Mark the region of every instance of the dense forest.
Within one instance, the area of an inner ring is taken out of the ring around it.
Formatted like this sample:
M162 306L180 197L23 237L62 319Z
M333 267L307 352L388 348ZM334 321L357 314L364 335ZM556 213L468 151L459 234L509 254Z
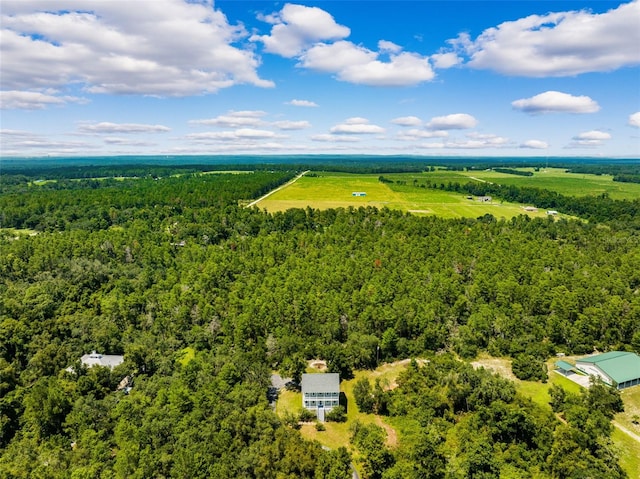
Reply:
M295 168L237 174L184 172L176 176L141 175L137 178L60 180L35 184L23 175L4 175L0 206L0 477L126 478L131 477L349 478L351 455L346 449L324 450L274 415L265 396L272 370L295 376L306 359L321 358L344 377L393 359L428 358L427 364L412 363L393 392L362 384L378 413L418 418L421 427L396 450L385 449L375 426L354 429L352 443L361 458L363 478L384 478L625 477L609 441L610 417L621 407L614 391L598 386L577 397L554 391L553 413L517 395L512 383L465 363L482 351L515 359L522 364L538 364L558 352L582 354L598 350L640 350L640 209L637 203L594 197L587 204L549 192L516 192L552 196L577 211L584 207L590 222L519 217L504 221L490 217L448 220L374 208L296 209L272 214L244 204L296 176ZM78 358L93 350L108 354L124 354L125 363L113 369L82 367ZM130 393L115 389L125 376L133 377Z

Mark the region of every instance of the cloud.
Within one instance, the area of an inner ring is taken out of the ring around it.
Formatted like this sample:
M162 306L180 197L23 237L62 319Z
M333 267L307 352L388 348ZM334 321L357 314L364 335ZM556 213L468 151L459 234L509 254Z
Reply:
M63 105L67 103L79 103L83 104L88 102L88 99L72 96L57 96L54 94L37 91L30 91L10 90L8 91L0 91L0 109L26 109L30 110L43 109L49 106L58 105Z
M640 29L637 24L640 13L640 2L634 1L600 14L594 14L587 10L552 13L544 15L533 15L513 21L506 22L485 31L473 41L465 33L449 42L457 53L466 55L468 59L466 65L471 68L493 70L506 75L532 77L555 77L572 76L589 72L605 72L640 63Z
M379 60L379 52L375 52L347 41L341 41L330 44L319 43L310 48L300 56L299 66L328 73L335 73L338 80L358 84L377 86L409 86L432 80L435 75L427 58L414 53L404 52L390 54L388 62Z
M304 107L319 107L317 106L319 105L312 101L294 99L289 102L286 103L293 106Z
M435 54L430 57L433 63L435 68L442 69L447 69L459 64L464 60L453 52L448 52L446 53L441 53Z
M229 111L226 115L222 115L209 119L192 120L188 123L193 124L209 126L214 126L230 128L236 128L254 126L260 126L265 124L261 117L265 116L266 112L259 110L249 110L245 111Z
M309 7L301 5L285 4L281 11L268 16L258 17L264 21L273 24L270 35L252 35L250 41L259 41L263 43L265 51L289 58L295 57L312 44L324 40L335 40L346 38L350 33L350 29L342 25L337 24L334 19L328 12L316 7Z
M212 132L195 133L186 135L187 139L192 141L207 142L211 142L245 140L265 139L276 138L282 138L282 136L278 136L272 131L259 129L245 128L241 128L232 131Z
M213 92L238 84L248 84L261 87L272 87L273 83L258 77L259 60L252 50L244 50L233 45L248 36L243 27L229 24L226 18L210 1L190 2L179 0L155 0L151 2L132 2L124 9L121 2L97 2L86 0L61 0L54 2L30 2L4 0L1 21L3 86L8 89L31 90L79 84L92 93L139 94L163 96L182 96Z
M377 125L370 123L367 119L359 117L354 117L346 120L341 124L335 125L329 131L334 134L380 134L385 132L385 129Z
M311 141L326 142L357 142L362 141L358 137L347 135L321 134L311 136Z
M602 145L604 141L610 140L612 137L609 133L598 130L590 130L592 131L583 132L573 137L573 141L569 144L569 148L580 147L596 147Z
M554 91L547 91L530 98L517 100L512 102L513 107L526 113L532 114L558 112L567 113L593 113L599 111L600 107L597 102L586 96L575 96L565 93Z
M631 126L635 127L640 128L640 112L636 112L636 113L631 114L628 119L628 124Z
M384 52L395 54L399 53L402 49L400 46L392 42L384 40L380 40L378 43L378 47L379 51Z
M310 122L304 120L300 121L294 121L285 120L281 121L277 121L272 124L281 130L299 130L304 129L312 127L311 126Z
M547 142L539 140L531 139L533 140L528 140L521 144L519 148L532 149L547 149L549 146Z
M463 113L457 113L444 116L434 117L427 125L428 128L436 130L464 129L473 128L479 123L473 116Z
M449 135L448 131L442 130L429 130L411 129L406 131L402 131L397 137L397 139L405 141L413 141L418 139L433 138L441 138L446 137Z
M130 123L121 124L106 122L102 122L98 123L83 123L78 126L78 130L84 133L105 134L111 134L115 133L124 134L151 133L160 133L169 132L171 129L163 125L138 124Z
M9 156L24 156L34 154L42 154L43 150L48 155L75 154L98 148L96 145L82 141L67 141L55 139L39 134L27 131L3 129L0 132L0 139L2 146L2 154Z
M111 145L128 146L145 147L154 146L157 144L150 142L138 140L132 140L128 138L112 137L107 137L103 139L105 143Z
M402 126L418 126L422 124L422 120L419 118L415 116L408 116L404 117L399 117L391 120L391 123Z

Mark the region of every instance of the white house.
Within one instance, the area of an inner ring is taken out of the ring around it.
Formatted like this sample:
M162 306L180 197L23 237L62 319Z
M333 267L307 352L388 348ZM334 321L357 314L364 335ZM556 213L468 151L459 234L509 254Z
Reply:
M340 385L339 373L317 373L315 374L303 374L301 382L302 398L302 406L307 409L316 413L318 420L324 421L325 413L330 411L335 407L339 405Z
M121 364L124 360L124 356L120 355L104 355L93 351L92 353L83 355L81 358L81 363L88 367L99 366L108 367L112 369L117 366Z

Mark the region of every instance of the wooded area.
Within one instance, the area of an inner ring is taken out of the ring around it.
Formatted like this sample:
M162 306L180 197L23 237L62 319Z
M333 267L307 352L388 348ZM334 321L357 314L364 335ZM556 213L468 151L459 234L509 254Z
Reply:
M347 378L354 369L371 368L385 361L416 357L429 358L428 365L412 364L393 391L372 392L378 413L417 418L420 427L394 451L380 446L380 431L369 425L354 432L352 444L362 459L364 478L522 478L625 477L609 440L611 415L620 408L617 393L600 385L577 397L555 390L553 409L563 419L517 395L511 383L456 358L473 358L481 351L539 364L556 353L579 354L617 349L640 352L640 200L620 201L602 197L577 199L546 191L482 186L482 193L516 200L536 195L535 204L560 206L590 221L517 218L505 221L489 217L448 220L377 208L297 209L271 214L241 205L296 176L296 169L236 174L227 173L73 181L33 184L31 179L4 174L0 206L0 477L56 477L349 478L351 457L345 449L326 451L283 423L269 407L266 394L271 370L296 375L306 359L319 358ZM124 354L125 363L113 369L81 367L79 357L93 350L107 354ZM133 377L130 393L115 390L125 376ZM470 185L444 185L471 192ZM195 353L185 359L186 347Z

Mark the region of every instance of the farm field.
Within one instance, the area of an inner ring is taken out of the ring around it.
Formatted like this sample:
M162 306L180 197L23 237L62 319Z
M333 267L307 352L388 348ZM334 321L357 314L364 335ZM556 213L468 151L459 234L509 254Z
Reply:
M446 182L450 181L464 183L470 180L486 181L503 185L527 186L550 190L569 196L576 196L599 195L606 192L613 199L635 199L640 198L640 184L619 182L614 182L612 175L603 175L568 173L562 168L545 168L535 172L533 168L516 168L520 171L532 172L534 176L521 176L493 171L451 171L441 170L410 176L422 179L428 179L435 183ZM389 178L394 179L400 175L388 175Z
M544 211L526 212L522 205L495 200L491 202L481 202L476 199L468 199L465 194L410 186L392 189L388 184L380 182L378 174L355 174L324 172L304 176L295 182L257 203L257 207L271 212L282 211L292 208L302 208L311 207L317 209L369 206L380 208L386 207L416 214L431 214L446 218L467 217L479 217L487 214L506 219L523 214L527 214L533 217L547 217ZM427 173L422 174L389 175L389 177L411 181L417 176L427 181ZM366 196L353 196L353 192L365 192Z

